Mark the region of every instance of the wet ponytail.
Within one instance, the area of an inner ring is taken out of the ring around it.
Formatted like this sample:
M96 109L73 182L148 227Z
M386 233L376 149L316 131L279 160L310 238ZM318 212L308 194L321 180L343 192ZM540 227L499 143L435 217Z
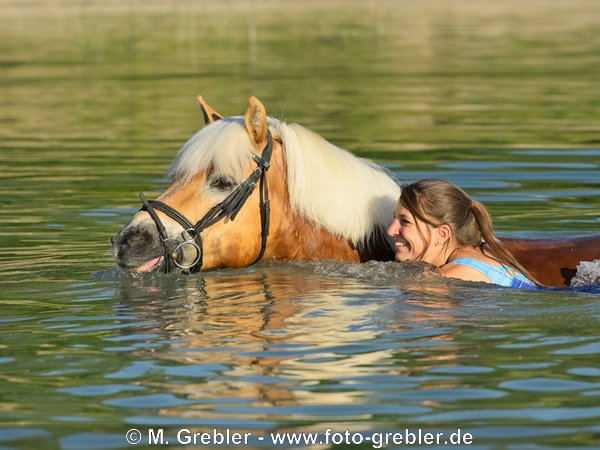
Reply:
M493 233L493 223L489 213L483 204L477 201L472 201L470 208L478 227L482 239L480 244L483 252L483 246L487 245L494 255L498 262L509 265L519 271L530 280L538 285L541 285L517 260L504 246Z

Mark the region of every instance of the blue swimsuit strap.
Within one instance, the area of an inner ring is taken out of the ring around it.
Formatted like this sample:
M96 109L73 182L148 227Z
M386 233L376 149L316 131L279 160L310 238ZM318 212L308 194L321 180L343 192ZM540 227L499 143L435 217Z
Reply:
M449 262L451 264L461 264L477 270L483 274L493 283L505 286L522 287L526 287L524 284L528 285L527 287L536 288L536 286L522 274L515 269L510 267L500 266L493 266L489 264L473 258L458 258Z

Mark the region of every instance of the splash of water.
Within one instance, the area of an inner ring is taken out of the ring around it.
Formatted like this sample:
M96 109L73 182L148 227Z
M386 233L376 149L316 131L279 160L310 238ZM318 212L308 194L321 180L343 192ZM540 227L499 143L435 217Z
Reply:
M600 285L600 259L592 261L584 261L580 263L577 267L577 271L575 277L571 281L571 287L579 287L589 285Z
M256 265L238 269L216 269L202 273L202 277L219 278L242 275L275 273L292 275L298 277L325 277L351 279L361 282L366 282L371 285L384 285L392 283L411 284L463 284L456 280L449 280L439 276L433 267L422 263L414 263L380 262L372 261L360 264L348 262L330 261L291 261L287 262L273 261L263 261ZM592 261L583 261L577 267L576 276L572 279L570 288L561 288L589 292L600 292L600 259ZM153 281L160 284L170 280L176 280L181 283L190 277L183 275L156 273L134 274L127 273L119 269L114 269L95 273L93 278L107 280L118 280L124 277L131 280Z

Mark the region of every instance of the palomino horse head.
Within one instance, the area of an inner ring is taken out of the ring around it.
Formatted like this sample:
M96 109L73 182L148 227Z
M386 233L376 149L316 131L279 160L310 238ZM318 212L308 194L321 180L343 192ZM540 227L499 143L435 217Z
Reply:
M325 259L359 261L374 259L387 260L393 258L392 247L385 233L390 221L399 192L398 184L378 166L333 145L314 133L298 125L285 123L267 116L263 104L252 96L245 116L224 118L198 97L207 124L185 144L176 157L169 172L173 182L156 201L148 201L141 195L144 206L112 240L115 259L122 268L139 271L160 270L193 271L218 267L243 267L261 259Z

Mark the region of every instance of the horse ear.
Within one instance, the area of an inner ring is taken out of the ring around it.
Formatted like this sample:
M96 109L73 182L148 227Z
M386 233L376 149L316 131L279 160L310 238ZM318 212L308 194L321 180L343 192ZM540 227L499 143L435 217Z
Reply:
M249 106L245 114L245 123L246 129L252 141L257 148L261 148L266 143L267 135L267 119L265 107L256 97L252 96L249 99Z
M214 122L223 118L223 116L216 111L207 104L204 100L202 96L197 96L196 100L198 101L201 110L204 118L205 124L206 125L210 124Z

